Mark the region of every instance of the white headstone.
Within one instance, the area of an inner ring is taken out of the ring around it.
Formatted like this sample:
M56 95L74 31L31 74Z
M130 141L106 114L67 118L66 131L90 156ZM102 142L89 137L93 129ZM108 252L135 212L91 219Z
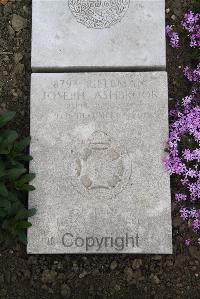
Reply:
M31 220L33 225L28 231L28 253L165 253L172 253L170 184L168 175L163 166L164 149L168 134L167 77L166 72L124 73L109 73L45 74L33 74L31 90L31 134L32 138L31 151L34 159L31 163L31 170L37 174L34 183L36 190L30 193L29 206L37 209L37 213Z
M165 36L165 0L147 0L143 1L135 0L42 0L33 0L32 29L32 67L34 71L51 70L86 69L116 68L155 69L165 69L166 65Z

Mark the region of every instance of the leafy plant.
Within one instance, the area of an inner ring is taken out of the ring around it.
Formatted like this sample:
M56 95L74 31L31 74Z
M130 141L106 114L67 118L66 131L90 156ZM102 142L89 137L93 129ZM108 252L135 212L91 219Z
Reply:
M192 10L195 12L199 13L200 9L200 1L198 0L192 0Z
M32 225L28 220L28 218L34 215L36 211L35 209L27 209L25 205L26 203L27 192L34 190L35 188L29 184L35 177L34 173L29 173L25 165L32 157L26 154L26 149L30 143L30 137L27 137L20 139L18 133L14 130L5 128L5 125L14 118L16 112L7 112L0 115L0 241L8 240L17 238L24 243L27 243L26 234L26 229Z

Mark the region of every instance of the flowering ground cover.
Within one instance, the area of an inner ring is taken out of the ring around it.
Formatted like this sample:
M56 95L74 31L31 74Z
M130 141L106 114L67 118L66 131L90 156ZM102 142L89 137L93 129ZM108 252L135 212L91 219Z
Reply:
M200 161L200 97L199 99L200 91L200 18L200 13L194 12L190 10L184 14L183 20L178 24L176 26L179 31L174 31L174 25L166 25L166 34L169 40L170 46L176 50L181 47L182 41L183 40L189 44L189 58L192 54L191 65L186 65L183 69L183 74L191 84L190 88L191 92L190 95L186 96L181 100L178 99L169 113L170 121L170 131L168 145L169 155L165 158L164 163L170 175L177 176L180 181L179 191L174 194L174 198L180 207L180 217L187 222L193 233L193 236L185 240L185 244L189 246L192 244L200 245ZM197 64L195 68L195 63Z

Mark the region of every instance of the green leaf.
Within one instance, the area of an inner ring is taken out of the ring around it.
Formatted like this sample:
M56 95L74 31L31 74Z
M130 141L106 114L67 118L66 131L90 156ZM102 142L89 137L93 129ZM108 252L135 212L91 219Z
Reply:
M16 112L11 111L7 111L9 112L6 112L1 115L0 116L0 127L2 127L6 124L11 120L13 119L16 114Z
M3 132L1 136L3 137L3 139L0 144L0 154L9 154L13 146L13 144L18 137L18 135L16 131L12 130L6 130L4 131Z
M2 224L2 228L4 229L8 229L9 227L9 223L7 219L5 219Z
M8 198L10 202L16 202L18 200L17 196L18 195L12 192L8 192Z
M0 169L3 170L5 169L5 163L4 162L0 160Z
M8 170L7 169L6 174L10 180L15 180L17 179L28 170L24 169L26 168L13 168Z
M31 139L30 135L29 137L26 137L21 140L20 141L15 143L14 145L14 149L13 150L17 152L21 152L26 148L28 147L26 146L29 146Z
M16 186L20 186L24 185L24 184L29 182L33 180L35 178L35 174L31 173L27 174L26 174L21 177L17 182L16 180Z
M35 187L31 185L27 184L25 184L22 186L17 188L22 191L27 191L27 192L35 190Z
M0 208L0 219L2 217L3 218L7 215L7 211L6 213L5 209Z
M8 212L8 214L9 216L14 215L16 215L19 210L22 209L23 206L21 202L19 201L17 201L13 203L12 204Z
M4 170L0 168L0 178L2 178L5 174Z
M15 225L16 228L19 229L25 229L32 226L32 224L30 222L21 220L22 221L18 221Z
M19 168L17 169L21 168L20 169L24 168L24 164L18 161L11 159L10 161L12 165L12 168Z
M29 218L28 217L28 210L24 208L21 208L17 213L15 217L16 220L21 220Z
M0 182L0 195L4 196L5 197L9 196L8 195L8 191L4 183L2 182Z
M9 146L9 145L14 143L19 136L17 132L14 130L5 130L2 135L4 137L2 142L1 143L1 147L4 147Z
M5 155L9 154L9 150L4 148L1 148L0 146L0 153L1 155Z
M32 156L28 155L21 155L17 156L17 159L20 161L31 161L33 159Z
M28 211L28 217L31 217L35 215L36 213L36 209L34 208L30 209Z
M11 232L5 231L0 231L0 241L4 241L12 237L10 233Z
M11 204L9 200L0 198L0 207L2 208L6 208L4 209L9 210L11 206Z
M36 211L37 210L33 208L31 209L21 208L17 213L15 217L16 220L21 220L28 219L28 218L33 216L34 214L35 216Z
M25 232L23 231L22 231L18 233L19 240L24 244L27 245L27 236Z

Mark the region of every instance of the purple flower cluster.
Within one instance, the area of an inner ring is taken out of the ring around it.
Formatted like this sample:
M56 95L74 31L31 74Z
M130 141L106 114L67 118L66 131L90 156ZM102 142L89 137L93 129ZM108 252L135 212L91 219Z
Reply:
M193 241L191 239L187 239L186 241L185 239L185 244L186 246L190 246L191 245ZM197 239L197 244L200 245L200 238Z
M187 79L191 82L199 82L200 84L200 63L196 66L198 67L194 70L191 70L189 66L186 66L183 71L183 72Z
M176 201L179 202L186 201L187 199L187 198L186 194L180 193L176 193L175 196Z
M199 149L200 142L200 108L197 104L196 100L197 96L197 92L195 88L189 96L183 98L180 105L177 104L174 110L170 113L174 120L170 127L170 131L168 145L169 155L165 157L164 164L170 175L174 174L179 176L183 187L184 192L177 192L175 195L175 200L182 205L180 212L181 218L188 221L190 220L192 228L195 234L200 234L200 210L193 208L188 209L186 206L190 201L190 204L194 205L200 202L200 147ZM197 148L192 150L188 148L181 150L181 144L185 136L192 140L197 144ZM186 239L186 245L189 246L191 242Z
M190 39L190 47L196 48L200 48L200 13L194 13L191 11L189 11L189 12L185 14L184 18L181 24L182 24L183 28L188 32L188 35Z
M166 28L166 33L170 40L170 45L174 48L178 48L180 47L179 40L179 34L173 30L173 26L171 25L167 25Z
M182 26L187 32L188 36L190 40L190 47L195 48L200 48L200 13L195 13L191 11L188 11L184 16L184 18L182 22L181 21ZM180 38L178 33L173 30L173 25L167 25L166 28L166 34L167 36L170 40L170 45L174 48L179 48L180 46Z
M192 150L186 149L184 150L183 151L183 157L187 162L195 160L199 160L200 162L200 149L196 149L191 151Z
M186 246L190 246L192 244L192 240L191 239L187 239L186 241L185 239L185 244Z
M195 233L200 234L200 209L190 208L182 207L180 210L180 217L183 219L189 221L187 222L191 221L192 225L191 223L192 228Z
M178 176L182 185L181 190L175 194L175 201L181 206L180 211L180 217L187 222L189 226L197 237L188 239L185 240L185 245L189 246L194 243L194 238L200 246L200 109L198 96L199 94L200 72L200 62L194 70L188 65L184 68L183 73L185 76L195 87L190 95L182 99L181 103L177 102L175 106L169 113L171 123L168 144L169 155L164 160L164 164L169 174ZM200 14L189 11L185 15L181 25L187 32L190 42L190 48L195 48L200 49ZM170 41L170 45L174 48L180 48L180 41L179 34L173 30L173 25L166 25L166 34ZM199 61L197 56L197 61Z
M180 153L179 147L182 137L189 135L194 138L198 145L200 142L200 107L192 107L192 101L194 100L196 93L195 89L191 95L192 96L187 97L182 100L184 111L179 113L177 116L177 120L170 126L170 133L168 143L168 147L170 154L165 158L164 163L170 175L174 174L182 176L182 181L183 185L187 187L190 193L191 197L193 201L200 199L200 172L198 169L198 164L200 160L200 149L198 148L194 150L185 149ZM194 167L192 170L187 164L188 161L193 161ZM193 183L195 178L199 184ZM192 178L192 182L190 182L190 178Z

